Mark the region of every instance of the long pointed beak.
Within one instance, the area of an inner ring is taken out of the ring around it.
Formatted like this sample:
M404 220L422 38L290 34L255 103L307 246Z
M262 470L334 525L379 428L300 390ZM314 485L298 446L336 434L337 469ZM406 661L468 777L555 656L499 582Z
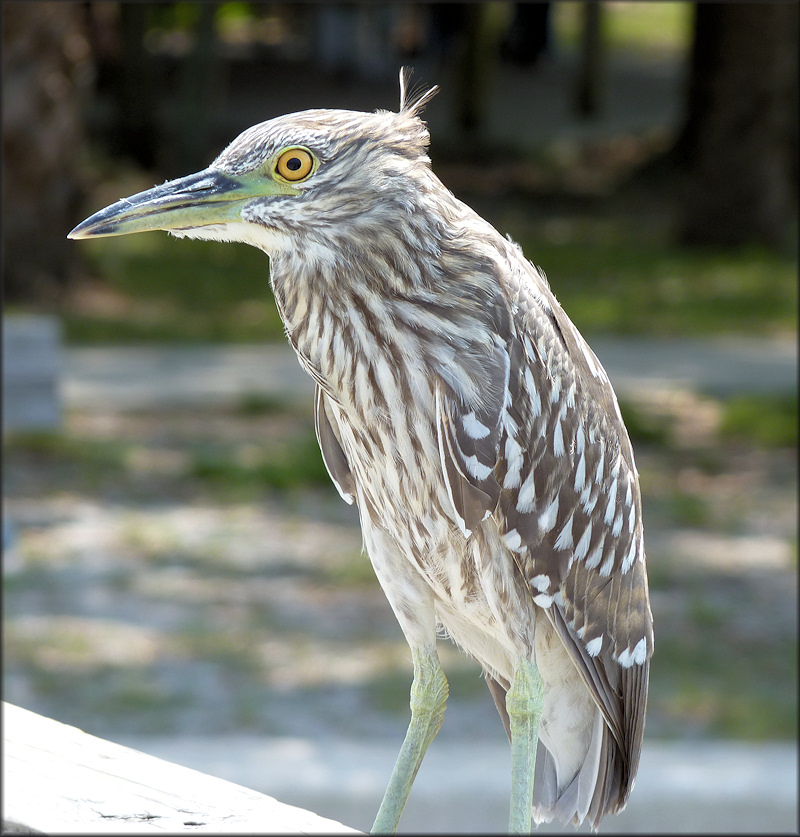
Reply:
M74 228L67 236L71 239L110 236L156 230L185 230L239 220L242 207L251 200L259 196L246 181L210 168L197 173L168 182L119 201L99 211ZM262 182L261 197L265 193Z

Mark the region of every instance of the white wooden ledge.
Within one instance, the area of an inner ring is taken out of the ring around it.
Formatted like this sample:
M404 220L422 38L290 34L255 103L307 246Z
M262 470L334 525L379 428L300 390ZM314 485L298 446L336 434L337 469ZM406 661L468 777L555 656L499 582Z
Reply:
M3 756L3 834L169 833L200 832L232 833L358 833L353 829L232 783L87 734L78 729L3 702L4 751Z

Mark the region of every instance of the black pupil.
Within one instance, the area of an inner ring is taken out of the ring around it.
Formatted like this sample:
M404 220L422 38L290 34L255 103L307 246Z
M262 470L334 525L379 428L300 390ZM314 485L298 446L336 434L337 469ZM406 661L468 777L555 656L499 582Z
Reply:
M286 166L290 171L296 171L301 168L302 162L300 158L296 157L292 157L287 161Z

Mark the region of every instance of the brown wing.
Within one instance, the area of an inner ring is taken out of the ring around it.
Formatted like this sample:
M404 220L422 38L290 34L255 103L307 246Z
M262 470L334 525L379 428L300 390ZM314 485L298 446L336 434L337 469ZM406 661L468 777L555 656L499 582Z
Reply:
M642 738L650 659L654 642L645 567L640 493L631 445L612 389L604 370L537 273L515 267L517 274L505 287L512 318L504 347L508 360L507 386L502 404L483 407L485 415L498 421L480 421L489 432L472 444L470 465L466 464L470 420L454 400L440 407L443 466L449 481L465 482L482 492L470 514L473 521L482 513L492 512L535 602L544 609L600 709L623 758L615 760L610 752L605 753L618 776L609 777L606 804L613 811L625 804L636 771Z
M547 608L552 601L592 659L606 652L623 668L646 662L652 651L652 625L645 568L640 490L631 447L611 385L599 362L549 292L534 297L530 285L521 285L516 302L516 335L511 337L508 408L495 476L502 487L497 511L507 542L515 543L519 535L518 563L538 603Z

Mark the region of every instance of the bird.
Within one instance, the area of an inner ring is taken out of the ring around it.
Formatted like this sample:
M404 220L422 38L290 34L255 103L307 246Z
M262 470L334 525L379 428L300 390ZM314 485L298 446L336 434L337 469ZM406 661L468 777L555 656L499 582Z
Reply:
M447 637L480 665L512 747L508 833L530 833L532 821L599 825L604 816L624 809L638 774L654 637L646 568L640 486L632 446L607 372L558 302L543 271L526 258L520 247L455 196L433 172L429 153L430 133L420 114L439 88L410 91L410 72L402 68L399 111L304 110L270 119L243 131L207 168L116 202L88 218L68 234L74 240L163 229L178 237L247 243L268 254L273 294L291 346L315 385L315 428L325 466L342 499L357 507L365 550L412 653L409 726L372 828L373 833L396 833L417 771L443 720L449 686L437 653L437 639Z

